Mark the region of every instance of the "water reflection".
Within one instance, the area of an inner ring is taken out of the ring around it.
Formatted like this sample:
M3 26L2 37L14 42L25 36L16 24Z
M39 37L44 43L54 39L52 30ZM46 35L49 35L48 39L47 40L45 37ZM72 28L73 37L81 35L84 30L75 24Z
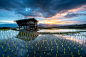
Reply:
M74 56L75 57L81 57L79 56L85 57L86 49L86 44L84 44L86 42L86 38L83 34L85 33L73 34L68 34L70 35L64 34L65 35L59 34L39 34L39 35L35 32L36 33L25 32L19 31L21 32L17 31L9 30L7 31L0 31L0 47L1 45L0 50L0 56L2 56L2 54L5 54L5 56L6 57L9 55L9 57L14 57L18 56L16 57L28 57L26 56L30 57L72 57L73 54ZM7 54L6 55L4 51L5 49L7 50ZM15 55L16 51L17 52L16 56ZM80 54L80 55L77 54L81 53ZM83 43L84 45L82 46ZM2 47L3 45L3 49ZM12 51L13 49L13 53ZM22 53L22 56L21 55ZM29 56L28 55L29 53Z
M84 30L80 29L44 29L37 31L40 32L52 32L50 33L57 32L75 32L82 31L86 31L84 28Z
M18 35L19 31L9 30L7 30L3 31L5 30L0 30L0 39L7 39L12 38Z
M86 32L82 32L73 34L66 35L68 34L63 35L59 34L61 35L55 34L54 35L61 38L62 39L73 41L77 43L82 44L86 46L85 42L86 44L86 37L82 34L85 33L86 33Z
M36 39L38 35L37 32L31 33L33 32L30 32L20 31L16 37L16 38L21 39L27 41L35 40Z

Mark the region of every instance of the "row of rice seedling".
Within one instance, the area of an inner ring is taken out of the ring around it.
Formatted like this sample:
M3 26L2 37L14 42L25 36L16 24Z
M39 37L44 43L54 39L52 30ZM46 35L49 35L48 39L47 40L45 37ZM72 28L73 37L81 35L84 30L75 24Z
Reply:
M10 31L0 31L0 47L1 49L0 54L1 52L0 56L5 57L13 57L11 56L17 57L15 56L20 57L38 57L36 56L41 57L48 57L46 56L53 57L61 57L65 56L74 57L82 57L86 55L85 52L86 54L85 44L84 44L86 41L85 37L81 35L70 34L68 35L64 33L62 34L38 34L40 35L29 32L22 32L14 31L8 30ZM82 44L80 41L78 40L82 40Z

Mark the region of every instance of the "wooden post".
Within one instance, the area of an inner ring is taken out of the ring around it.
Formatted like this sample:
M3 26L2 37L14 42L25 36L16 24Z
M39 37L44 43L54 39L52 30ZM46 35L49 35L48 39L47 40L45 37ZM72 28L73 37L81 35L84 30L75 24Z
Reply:
M24 25L24 29L25 31L25 27Z
M29 31L31 27L29 25Z
M37 30L37 25L36 27L36 32Z
M25 27L23 25L23 27L25 31Z
M37 27L37 21L36 24L36 32L38 28Z
M19 29L20 31L20 27L19 25Z
M27 31L27 27L26 25L26 29Z

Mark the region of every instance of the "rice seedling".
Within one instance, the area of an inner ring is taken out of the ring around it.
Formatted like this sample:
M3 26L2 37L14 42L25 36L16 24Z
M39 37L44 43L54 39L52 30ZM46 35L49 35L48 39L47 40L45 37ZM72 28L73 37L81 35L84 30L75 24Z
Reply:
M1 46L2 44L2 39L1 41Z
M21 48L22 52L23 55L23 48Z
M6 56L9 57L9 56L10 55Z
M17 52L15 52L15 56L17 56Z
M36 55L36 52L34 50L34 55Z
M76 47L74 47L74 50L76 50Z
M81 52L83 49L84 48L81 48Z
M44 57L45 57L45 51L44 53Z
M65 47L64 49L64 55L65 53Z
M13 55L13 50L11 52Z
M21 56L22 57L22 53Z
M57 57L57 53L56 56Z
M26 56L29 57L29 54Z
M2 48L3 50L3 45Z
M51 57L51 53L49 53L50 57Z
M27 53L28 55L28 49L26 49Z
M33 50L33 46L31 46L32 48ZM38 50L39 50L39 49L38 48Z
M4 54L1 56L4 57Z
M81 55L80 57L82 57Z
M80 35L77 35L73 36L73 34L70 34L67 36L66 33L63 33L63 36L60 32L57 37L57 34L51 34L53 33L47 34L42 34L35 40L36 39L32 37L37 37L37 35L31 35L31 33L27 32L28 33L24 32L21 32L20 35L15 38L14 36L12 37L10 36L17 33L14 31L12 31L16 33L10 33L10 31L6 31L1 34L5 35L4 34L9 32L10 34L7 35L7 38L10 38L8 40L6 39L5 38L4 41L2 36L0 40L0 45L2 50L2 52L3 50L5 55L5 50L3 49L6 49L6 55L5 56L7 57L8 54L9 56L11 55L9 54L11 52L13 55L14 57L19 56L23 57L23 56L25 53L26 50L27 55L25 56L30 57L34 57L38 56L39 57L43 57L41 56L42 55L44 55L46 57L46 55L49 57L58 57L59 56L60 57L61 52L63 55L61 56L67 55L66 52L70 55L71 52L71 57L73 57L77 56L78 57L78 56L81 57L79 56L85 57L85 53L84 53L86 49L85 50L84 44L85 46L84 42L85 43L84 41L86 41L85 39L83 39L84 38L80 36L81 38L77 37ZM83 41L82 45L80 42L79 44L79 41L77 39L81 40L82 39ZM64 38L65 35L69 38L67 39L65 36ZM24 40L21 38L24 37ZM49 53L45 52L48 51L49 51ZM37 53L42 54L40 55L38 55L39 54ZM22 52L20 55L21 50ZM9 53L7 52L10 51L10 52ZM31 53L32 51L32 55ZM72 39L69 39L70 38ZM76 55L75 54L76 52Z
M63 44L62 47L63 49Z
M4 52L6 53L7 49L6 51L6 48Z

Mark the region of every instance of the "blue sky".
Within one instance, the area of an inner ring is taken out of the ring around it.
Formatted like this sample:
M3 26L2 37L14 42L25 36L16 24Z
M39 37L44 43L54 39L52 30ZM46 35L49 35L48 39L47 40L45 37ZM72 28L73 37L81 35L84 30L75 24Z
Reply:
M29 18L35 18L40 22L38 23L49 24L55 24L59 25L60 23L60 25L65 24L69 25L70 24L82 24L86 23L86 0L64 0L66 1L60 0L19 0L21 1L15 0L0 0L0 24L3 24L10 23L10 24L14 23L13 21L26 18L28 19Z

